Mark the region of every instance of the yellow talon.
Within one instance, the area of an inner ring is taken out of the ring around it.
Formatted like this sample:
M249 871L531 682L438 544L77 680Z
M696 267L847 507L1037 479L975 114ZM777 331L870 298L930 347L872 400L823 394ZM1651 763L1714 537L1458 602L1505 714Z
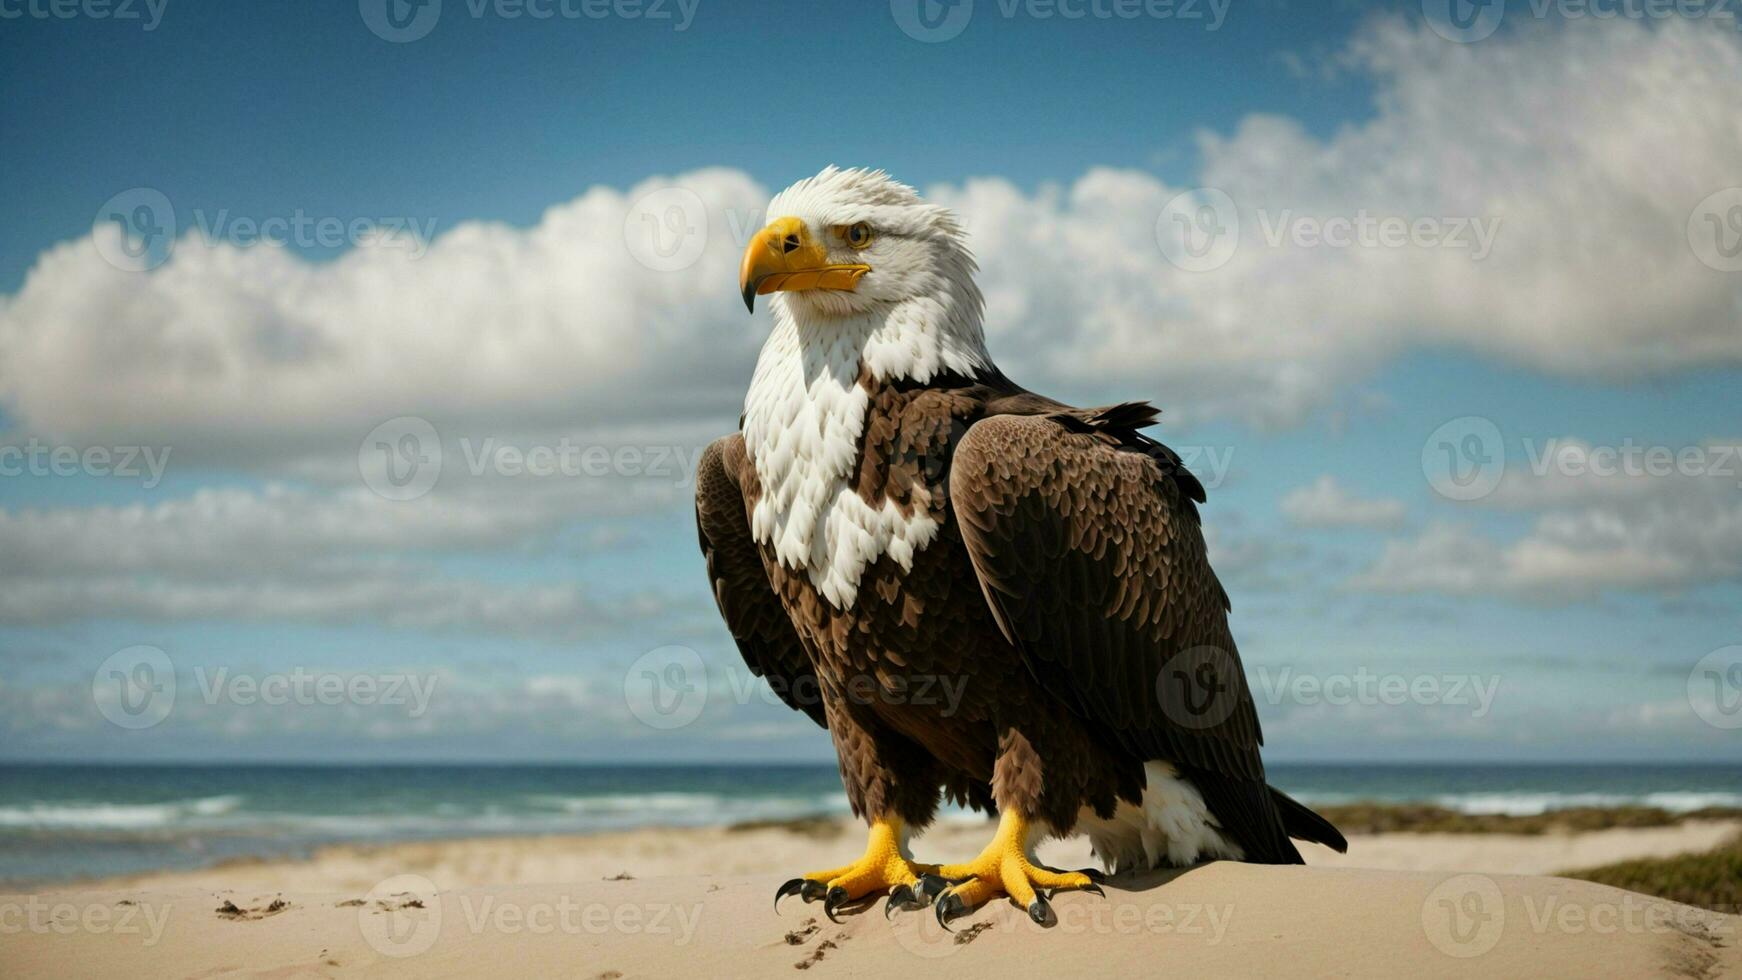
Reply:
M776 895L776 906L785 895L800 894L807 901L823 898L825 912L833 921L835 908L872 893L914 886L922 874L936 874L936 866L914 863L904 851L905 826L899 818L883 817L871 823L865 854L857 861L843 867L809 873L782 884Z
M1035 865L1030 855L1037 840L1031 840L1031 825L1017 813L1007 810L1002 813L995 837L976 858L965 864L941 866L936 873L943 878L955 880L959 883L937 898L936 913L939 922L946 925L949 919L1002 894L1006 895L1026 909L1035 922L1045 924L1051 911L1048 904L1036 889L1079 889L1102 893L1096 880L1085 872L1055 872Z

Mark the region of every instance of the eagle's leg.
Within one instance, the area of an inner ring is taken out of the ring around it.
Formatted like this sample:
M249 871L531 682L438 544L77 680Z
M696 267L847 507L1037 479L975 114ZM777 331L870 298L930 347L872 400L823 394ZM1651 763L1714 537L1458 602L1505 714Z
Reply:
M1101 895L1099 874L1091 872L1061 872L1039 865L1034 855L1036 846L1057 826L1069 826L1084 789L1080 775L1092 767L1064 764L1083 755L1086 747L1077 729L1040 713L1025 714L1021 727L1007 726L1000 736L991 789L1000 815L994 838L978 856L965 864L943 865L937 873L953 885L937 897L934 913L946 929L948 920L1003 894L1025 909L1036 924L1050 924L1051 909L1042 893L1062 889L1089 890Z
M978 856L965 864L945 865L938 867L937 876L956 883L937 899L935 916L943 923L1002 894L1026 909L1033 920L1041 924L1047 923L1049 906L1039 892L1043 890L1078 889L1102 893L1096 881L1086 872L1057 872L1039 866L1033 855L1035 846L1044 835L1045 827L1012 810L1004 810L1001 815L995 837Z
M787 895L798 893L807 901L823 898L825 913L833 920L835 908L873 893L906 889L910 895L922 875L936 875L937 866L915 863L906 853L904 820L895 816L884 816L872 821L865 854L852 864L823 871L812 872L784 883L776 893L776 904Z

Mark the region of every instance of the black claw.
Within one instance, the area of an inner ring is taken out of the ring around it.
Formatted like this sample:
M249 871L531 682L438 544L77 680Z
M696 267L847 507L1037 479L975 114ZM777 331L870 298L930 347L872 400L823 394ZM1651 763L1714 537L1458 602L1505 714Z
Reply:
M1105 884L1108 880L1106 874L1098 869L1088 868L1079 869L1078 873L1083 874L1096 884Z
M953 893L949 893L940 897L935 904L935 914L937 922L946 931L953 932L948 925L948 920L966 913L966 908L959 896Z
M849 900L847 891L842 886L836 886L828 889L824 898L824 913L833 922L840 923L834 913L837 908Z
M1052 911L1046 899L1038 894L1027 908L1028 915L1035 924L1043 926L1048 925L1052 918Z
M922 908L929 903L929 896L923 901L910 885L903 884L892 889L885 906L886 919L890 919L895 911L914 911Z
M1098 897L1106 898L1105 893L1099 884L1090 884L1077 890L1084 892L1096 894Z
M781 899L789 895L798 894L808 903L823 895L823 886L818 882L804 878L794 878L782 884L777 890L774 900L774 905L777 912Z

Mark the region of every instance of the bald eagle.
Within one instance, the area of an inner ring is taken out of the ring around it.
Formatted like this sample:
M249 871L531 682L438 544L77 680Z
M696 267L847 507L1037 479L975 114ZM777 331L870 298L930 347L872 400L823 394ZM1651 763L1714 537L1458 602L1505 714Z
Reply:
M879 171L829 168L778 193L741 259L740 287L746 307L768 294L774 324L757 361L737 433L716 440L701 457L695 505L701 545L720 612L747 664L787 703L829 730L852 811L871 825L867 850L856 862L789 880L777 893L824 901L824 910L887 892L890 911L933 905L941 923L1003 894L1046 923L1048 889L1098 889L1099 871L1062 872L1037 864L1033 848L1049 835L1087 834L1096 856L1112 872L1217 859L1300 864L1291 836L1344 850L1345 840L1325 819L1266 784L1259 724L1228 625L1229 598L1208 563L1198 510L1205 490L1171 449L1140 433L1158 414L1145 402L1079 409L1020 388L996 367L984 343L977 269L955 216ZM907 835L928 825L943 798L999 815L992 842L965 864L918 864L907 849Z

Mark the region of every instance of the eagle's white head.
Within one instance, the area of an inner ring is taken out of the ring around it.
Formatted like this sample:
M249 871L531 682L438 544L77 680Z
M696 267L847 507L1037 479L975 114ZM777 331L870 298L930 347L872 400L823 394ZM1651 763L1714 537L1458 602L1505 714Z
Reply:
M954 215L879 171L831 167L776 194L768 212L774 219L749 241L741 266L740 289L752 310L756 295L770 295L775 324L762 349L745 403L742 432L761 487L750 521L755 540L772 547L782 565L807 572L812 583L838 608L852 606L864 568L886 553L904 570L935 537L939 524L927 513L928 489L915 489L913 510L886 500L867 501L849 484L863 450L861 443L871 396L861 380L930 382L944 372L979 378L992 368L982 333L983 298L974 282L976 267Z
M973 279L977 269L954 213L926 202L912 188L879 171L831 167L792 185L773 197L767 213L774 219L750 240L741 263L740 285L746 305L753 310L755 295L769 295L778 324L788 320L807 344L851 345L879 380L910 378L924 382L943 369L971 376L988 366L982 330L983 298Z

